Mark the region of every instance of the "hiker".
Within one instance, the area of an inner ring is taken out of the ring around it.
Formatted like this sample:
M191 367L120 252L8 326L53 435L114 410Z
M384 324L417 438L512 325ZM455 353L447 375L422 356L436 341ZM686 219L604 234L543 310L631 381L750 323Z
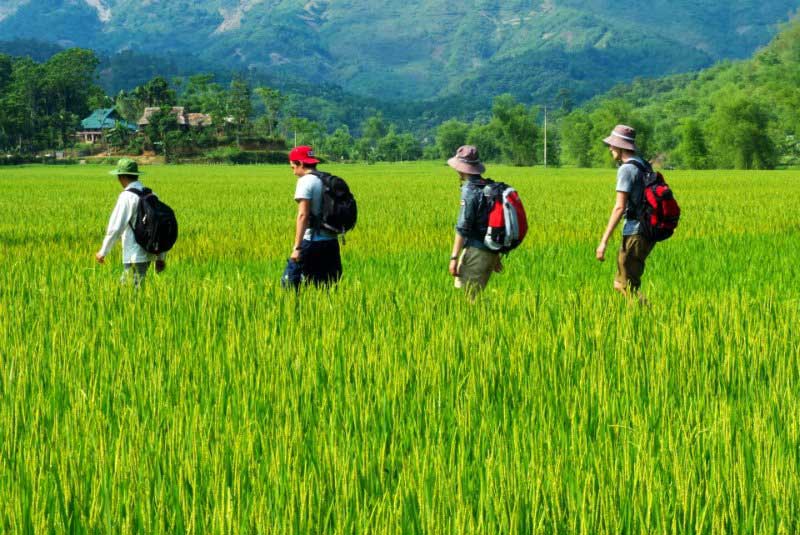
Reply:
M163 271L166 266L165 260L166 253L155 255L146 251L136 240L133 229L135 224L140 200L140 192L144 192L145 188L138 178L144 173L139 172L137 161L124 158L118 161L117 168L108 174L116 175L123 191L119 196L115 207L110 217L104 241L100 250L95 256L98 263L104 264L107 256L118 240L122 237L122 247L124 271L121 280L123 284L132 279L135 287L139 287L143 280L151 263L155 260L155 269L157 273Z
M655 244L643 236L639 218L643 209L644 179L645 169L650 169L649 165L639 156L635 141L636 132L631 126L617 125L608 137L602 140L608 147L614 160L619 164L617 175L616 200L605 231L596 250L596 258L601 262L605 260L605 253L610 237L624 215L625 220L622 231L622 242L617 258L618 269L614 282L614 289L626 296L633 294L637 296L642 304L646 304L646 300L640 292L641 278L645 268L645 262Z
M488 226L489 207L484 198L484 187L491 182L481 176L486 167L480 161L477 147L466 145L460 147L447 162L459 175L461 183L460 209L455 230L455 236L449 264L449 272L455 279L455 288L463 288L471 298L484 289L492 273L502 271L502 265L499 253L491 250L484 242Z
M289 160L293 174L298 178L294 196L298 209L294 237L293 248L282 279L282 285L297 289L302 282L309 282L318 285L330 285L335 283L341 278L342 268L339 245L337 234L322 227L323 182L320 178L323 174L316 170L319 160L314 157L313 149L309 146L298 146L290 151Z

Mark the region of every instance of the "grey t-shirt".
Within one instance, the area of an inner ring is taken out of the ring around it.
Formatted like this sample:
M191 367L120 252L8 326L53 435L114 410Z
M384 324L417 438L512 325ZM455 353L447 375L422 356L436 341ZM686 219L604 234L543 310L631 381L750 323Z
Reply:
M628 193L628 198L625 217L625 221L622 232L623 236L635 235L640 233L640 224L637 218L640 212L644 188L644 177L642 172L634 164L628 163L624 163L618 168L616 191L621 192ZM633 158L644 165L644 161L638 156ZM629 215L632 216L629 220Z
M298 179L295 192L295 200L309 200L311 206L312 220L304 235L304 240L317 241L336 239L336 236L322 230L315 231L315 226L319 221L321 216L322 206L323 185L321 180L316 176L312 174L307 174Z

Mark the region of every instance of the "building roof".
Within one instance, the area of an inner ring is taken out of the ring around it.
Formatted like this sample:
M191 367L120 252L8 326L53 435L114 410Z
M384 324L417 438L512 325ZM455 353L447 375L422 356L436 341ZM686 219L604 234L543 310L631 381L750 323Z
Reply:
M196 127L204 127L211 126L213 123L211 115L207 114L199 113L188 113L186 116L189 126Z
M180 106L175 106L171 108L170 113L176 117L177 124L181 126L197 127L199 128L213 125L212 118L209 114L197 113L186 113L184 107ZM160 112L162 108L156 107L147 107L138 121L138 126L143 127L150 124L150 118L155 114Z
M81 121L81 128L84 130L102 130L114 128L118 121L124 126L132 130L137 130L136 126L129 123L121 118L114 108L95 109L90 116Z
M146 107L141 117L138 121L138 126L145 126L151 123L149 120L154 114L160 113L161 109L160 107ZM183 107L176 106L171 108L170 113L176 116L177 123L182 126L187 124Z

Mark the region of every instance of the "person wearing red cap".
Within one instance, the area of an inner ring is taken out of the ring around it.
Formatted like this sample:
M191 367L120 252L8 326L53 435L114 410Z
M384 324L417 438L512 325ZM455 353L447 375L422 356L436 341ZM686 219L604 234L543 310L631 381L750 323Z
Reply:
M643 207L644 177L643 169L649 165L639 156L635 141L636 133L633 128L623 125L617 125L608 137L602 140L608 147L614 160L620 164L617 175L616 200L605 231L596 250L596 258L601 262L605 260L605 252L611 236L621 219L625 218L622 235L622 241L617 260L618 268L614 283L614 289L625 295L632 292L638 296L641 303L646 303L644 296L640 293L641 277L645 269L645 262L655 245L641 234L639 216ZM634 160L640 165L635 165Z
M338 281L342 274L342 267L338 240L336 235L325 231L320 226L322 212L323 190L322 180L315 174L319 162L310 146L299 146L290 151L289 159L293 174L298 178L294 198L298 205L298 209L292 253L282 279L284 285L296 288L303 282L310 282L316 284L332 284Z

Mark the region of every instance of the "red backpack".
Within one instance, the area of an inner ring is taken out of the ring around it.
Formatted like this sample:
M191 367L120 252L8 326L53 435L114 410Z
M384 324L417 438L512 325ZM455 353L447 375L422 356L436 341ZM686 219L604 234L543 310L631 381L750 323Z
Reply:
M641 212L638 218L643 236L649 240L655 242L663 241L672 236L678 224L681 212L680 208L669 186L665 181L662 174L653 170L649 164L643 165L639 162L631 159L626 162L635 165L644 175L644 186Z
M517 191L509 185L498 182L490 182L484 189L484 195L488 203L488 226L484 241L485 245L492 251L506 253L518 247L523 240L527 232L527 222L526 213Z

